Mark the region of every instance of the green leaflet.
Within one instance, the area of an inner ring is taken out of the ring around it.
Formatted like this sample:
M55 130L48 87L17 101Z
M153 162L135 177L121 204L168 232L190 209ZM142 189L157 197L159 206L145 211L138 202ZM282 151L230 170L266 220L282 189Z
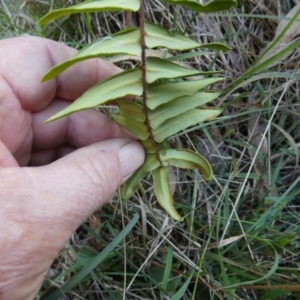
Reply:
M198 75L209 75L218 73L220 72L204 72L193 69L187 68L163 59L156 57L148 57L146 60L146 79L148 83L152 83L159 79L164 79L181 78Z
M118 74L106 80L101 82L88 90L81 96L67 107L48 119L46 122L49 122L58 119L74 112L89 108L95 107L99 105L103 104L110 100L123 97L127 95L134 95L138 96L142 93L141 72L139 69L132 69Z
M144 122L146 118L144 110L142 105L138 103L126 101L117 101L120 111L122 115L123 116L127 118L131 118L139 122Z
M125 45L125 40L127 36L119 35L116 38L112 37L103 41L104 42L99 41L78 52L75 56L68 60L51 68L42 78L42 82L52 79L69 67L78 62L83 60L97 57L109 53L109 55L113 55L117 53L126 53L132 55L139 55L141 50L138 41L138 36L136 31L133 31L128 34L131 38ZM204 72L184 67L172 62L156 57L147 57L146 62L147 82L152 83L158 79L181 78L198 75L210 75L219 73L221 72ZM124 43L120 40L124 38Z
M205 44L201 44L200 48L204 48L212 50L223 51L228 51L232 49L232 48L228 46L225 44L218 42L210 42L212 43Z
M131 29L127 30L124 30L110 37L106 37L96 41L92 43L85 47L70 59L63 62L57 65L52 68L43 76L42 81L46 81L51 79L58 75L66 69L74 64L83 60L94 58L102 56L110 56L118 54L126 54L136 56L140 55L141 51L141 47L139 44L139 37L140 31L137 29Z
M139 186L148 173L159 167L159 162L157 158L156 154L148 154L143 165L126 181L122 187L121 194L122 192L122 198L126 200L132 195Z
M198 123L212 119L218 116L222 111L222 109L193 109L170 119L163 123L158 128L153 130L153 132L155 139L158 143L162 142L169 137L189 127Z
M126 54L134 56L139 56L141 52L141 48L139 41L140 30L137 28L131 28L118 32L110 37L106 37L103 39L98 40L85 47L70 59L63 62L53 67L46 73L42 79L42 81L50 80L74 64L83 60L104 56L112 56L118 54ZM203 72L193 69L186 68L174 63L155 57L149 57L147 60L147 81L151 83L161 78L174 78L191 76L196 75L207 75L219 73L220 72ZM173 44L177 43L171 35L167 41L166 39L165 47L173 39ZM197 47L201 45L190 40ZM161 30L166 34L169 35L165 30ZM164 37L160 37L160 41L162 41Z
M233 0L212 0L208 2L208 3L204 5L200 4L197 0L162 0L162 2L170 3L176 5L181 5L191 9L194 11L199 12L205 13L221 11L222 10L226 10L234 6L237 6L237 1Z
M209 92L199 92L191 96L180 97L173 100L165 104L161 105L154 110L149 110L149 115L151 127L154 129L158 128L162 123L171 118L181 114L187 111L205 104L212 101L218 97L219 97L220 93L213 92L207 93Z
M154 145L153 144L151 139L146 139L148 140L139 141L140 143L144 148L147 154L148 153L156 153L156 149Z
M115 11L123 10L128 11L137 11L140 6L140 0L101 0L99 1L91 1L85 2L66 8L52 11L39 20L38 25L42 25L59 18L66 15L77 13L92 12Z
M156 48L161 47L170 49L175 50L187 50L197 48L205 48L218 50L222 50L226 51L231 49L231 48L221 43L217 43L201 44L196 42L191 39L180 34L174 34L176 35L171 34L166 30L161 27L149 22L146 22L145 27L145 40L147 48Z
M163 162L167 162L171 165L180 168L187 169L191 169L196 168L202 173L204 177L207 181L211 179L212 175L212 171L211 167L209 163L204 157L197 153L189 150L173 149L167 149L165 155L162 155L161 158Z
M173 199L172 195L171 194L169 183L169 171L168 167L159 167L152 172L153 180L154 192L159 203L169 214L172 218L178 221L182 221L183 219L174 208Z
M161 83L154 83L148 85L147 94L147 101L148 107L152 110L161 105L179 97L186 96L191 96L200 90L211 84L224 80L221 78L207 78L207 79L184 81Z
M112 118L119 124L123 126L128 130L133 133L141 140L145 140L149 137L149 133L145 124L146 123L139 122L133 119L127 118L122 116L118 114L111 114Z

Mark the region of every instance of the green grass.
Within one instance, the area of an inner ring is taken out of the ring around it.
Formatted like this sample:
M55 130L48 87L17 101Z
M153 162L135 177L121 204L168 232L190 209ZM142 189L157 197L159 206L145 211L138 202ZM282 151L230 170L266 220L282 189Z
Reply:
M299 167L300 123L298 46L300 42L295 38L292 44L285 46L277 56L263 62L258 61L263 49L273 50L280 37L272 43L276 27L292 7L293 1L284 1L279 8L277 2L257 1L240 1L238 8L219 14L196 16L188 10L161 5L158 1L147 1L147 18L158 24L162 24L169 30L185 32L200 42L223 41L234 49L228 53L205 52L202 56L189 57L179 56L185 63L202 70L224 70L225 82L216 86L225 92L215 104L226 108L222 116L217 120L191 128L171 139L170 143L199 150L211 160L216 169L212 182L206 183L197 171L174 171L176 207L185 218L182 223L176 223L165 214L157 204L153 194L151 182L145 181L143 187L128 202L122 202L118 192L115 196L113 202L94 214L77 232L75 237L61 253L51 268L52 274L45 282L39 296L41 297L50 286L58 286L73 299L284 299L300 299L300 278L299 274L300 254L300 176ZM61 41L78 49L93 40L126 27L125 13L80 15L63 18L42 29L36 25L37 20L49 10L80 2L76 1L11 1L3 0L0 12L0 25L1 39L24 34L41 36ZM135 213L141 217L128 233L122 231L127 225L135 222ZM116 243L113 251L105 252L112 243ZM285 59L283 53L293 50L290 56ZM291 26L299 19L289 21ZM137 18L133 15L133 24ZM286 37L283 30L281 36Z

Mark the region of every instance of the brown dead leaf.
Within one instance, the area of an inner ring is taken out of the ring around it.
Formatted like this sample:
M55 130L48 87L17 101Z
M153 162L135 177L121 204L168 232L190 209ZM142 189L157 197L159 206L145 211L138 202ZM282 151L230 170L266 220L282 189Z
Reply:
M253 181L256 188L257 197L259 201L263 200L267 189L268 184L267 180L263 179L263 175L267 175L267 170L265 166L266 162L268 158L268 153L269 145L266 136L264 135L265 125L260 123L260 115L254 114L250 114L248 121L248 128L249 140L250 144L256 148L264 159L260 160L257 156L254 165L254 170L257 175L258 180ZM248 96L249 109L255 108L256 100L254 96ZM254 154L249 150L249 154L254 160Z
M208 247L209 249L220 248L221 248L225 246L235 242L239 240L245 236L243 235L239 235L237 236L231 237L220 241L220 242L211 243Z
M278 44L268 53L263 58L260 62L261 63L269 58L273 56L281 50L293 40L300 35L300 26L299 19L295 22L294 22L287 32L285 34ZM278 25L275 34L275 36L271 43L273 42L284 29L292 17L294 17L296 13L297 15L299 8L300 10L300 3L298 3L285 17ZM288 53L287 53L283 56L282 56L280 61L276 61L269 65L269 67L272 67L278 64L286 58L292 53L292 51ZM266 47L260 52L262 53L265 51Z
M245 68L243 63L242 56L234 50L230 50L232 51L229 51L227 55L228 55L229 61L229 66L231 69L236 71L241 74L242 73L245 71Z
M278 36L284 29L288 23L290 18L294 17L294 16L300 8L300 3L298 3L298 4L294 6L292 10L286 15L286 18L281 21L278 25L276 31L275 36ZM295 22L286 33L285 36L285 40L289 42L293 39L300 34L300 29L299 22Z

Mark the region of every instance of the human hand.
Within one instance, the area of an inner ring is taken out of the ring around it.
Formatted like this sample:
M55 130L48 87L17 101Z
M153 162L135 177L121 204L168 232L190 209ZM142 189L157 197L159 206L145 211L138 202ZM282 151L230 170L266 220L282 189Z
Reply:
M50 67L73 56L76 51L59 43L35 37L20 37L0 41L0 219L0 299L13 300L34 298L39 289L45 273L74 230L91 214L110 199L121 184L143 163L144 155L142 147L133 140L133 136L106 116L93 110L82 111L51 123L43 124L46 119L67 105L95 83L117 72L117 68L105 61L94 59L79 63L64 72L55 79L44 83L39 83L42 76Z

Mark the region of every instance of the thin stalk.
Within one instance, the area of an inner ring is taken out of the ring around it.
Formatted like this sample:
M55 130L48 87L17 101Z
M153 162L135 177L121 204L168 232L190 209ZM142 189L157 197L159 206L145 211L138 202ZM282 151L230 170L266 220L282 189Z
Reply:
M150 120L148 112L147 101L147 91L146 70L146 57L145 30L145 9L144 0L140 0L140 34L141 56L141 61L142 83L143 88L142 97L142 103L144 110L146 119L145 121L149 135L150 138L155 149L157 157L159 161L161 167L163 167L163 164L160 157L159 152L158 146L154 138L150 124Z

